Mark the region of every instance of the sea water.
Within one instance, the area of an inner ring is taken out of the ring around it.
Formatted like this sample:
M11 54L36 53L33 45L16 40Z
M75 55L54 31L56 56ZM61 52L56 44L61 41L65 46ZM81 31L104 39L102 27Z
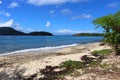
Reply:
M15 53L22 52L35 51L39 50L40 51L45 51L53 49L57 49L71 46L74 46L78 44L90 43L91 42L97 42L102 40L102 37L86 36L79 37L67 35L68 36L62 36L58 35L60 36L0 36L0 54Z

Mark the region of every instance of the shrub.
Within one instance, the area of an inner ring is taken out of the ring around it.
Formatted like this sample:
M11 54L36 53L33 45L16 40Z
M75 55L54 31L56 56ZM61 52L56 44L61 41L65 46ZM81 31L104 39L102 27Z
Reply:
M96 61L93 61L89 63L89 67L95 67L100 65L100 63Z
M106 67L110 66L110 64L104 63L99 65L101 66L99 67L104 68L108 68Z
M97 28L100 27L104 29L104 38L103 38L105 42L109 43L113 48L113 50L116 55L120 55L120 52L118 48L119 48L120 44L120 11L116 12L118 13L108 15L95 19L93 22Z
M94 51L93 50L92 55L95 56L101 56L105 57L109 55L112 51L111 49L102 49L104 50Z
M72 70L77 69L79 69L84 67L84 64L81 62L69 60L67 61L66 61L60 64L60 68L64 68Z

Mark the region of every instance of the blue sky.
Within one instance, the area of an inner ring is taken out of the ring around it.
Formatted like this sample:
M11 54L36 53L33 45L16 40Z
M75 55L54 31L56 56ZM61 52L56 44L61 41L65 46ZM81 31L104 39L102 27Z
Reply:
M102 32L102 29L95 29L95 27L92 22L95 19L102 16L114 13L120 10L120 0L0 0L0 27L7 26L12 27L16 29L24 32L39 31L46 31L50 32L54 34L71 34L83 32Z

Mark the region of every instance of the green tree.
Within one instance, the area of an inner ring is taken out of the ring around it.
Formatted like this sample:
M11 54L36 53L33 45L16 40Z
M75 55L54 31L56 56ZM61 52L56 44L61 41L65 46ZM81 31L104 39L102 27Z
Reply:
M116 55L120 55L119 44L120 46L120 11L114 14L112 14L98 18L93 21L93 22L96 26L98 29L98 27L102 27L104 30L104 41L110 44L113 48Z

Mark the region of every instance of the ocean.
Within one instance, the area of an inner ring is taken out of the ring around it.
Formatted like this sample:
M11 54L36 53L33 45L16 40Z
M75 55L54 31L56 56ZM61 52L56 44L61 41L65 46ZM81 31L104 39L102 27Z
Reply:
M64 48L65 47L74 46L78 44L81 44L93 42L97 42L102 40L102 37L89 37L85 36L87 37L83 36L82 37L70 36L62 36L58 35L60 36L0 36L0 54L17 53L22 52L35 51L39 50L40 51L46 51L54 49Z

